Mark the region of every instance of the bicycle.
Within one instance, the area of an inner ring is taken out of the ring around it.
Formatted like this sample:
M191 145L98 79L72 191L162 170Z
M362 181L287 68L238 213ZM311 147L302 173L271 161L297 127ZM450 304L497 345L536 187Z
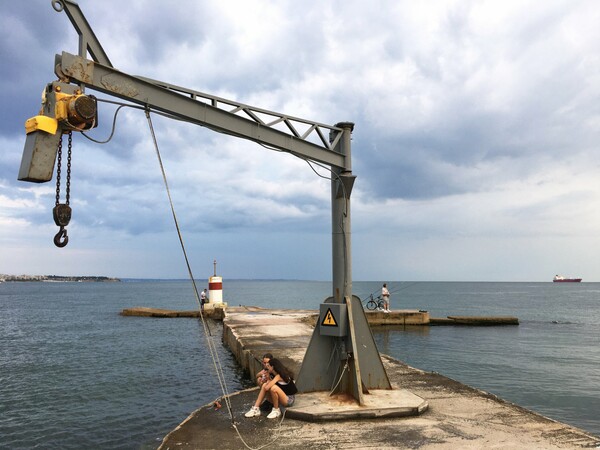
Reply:
M378 309L379 310L383 310L384 308L384 304L383 300L381 296L379 296L375 299L374 300L373 295L370 295L370 299L369 300L366 304L367 309L370 310L374 310Z

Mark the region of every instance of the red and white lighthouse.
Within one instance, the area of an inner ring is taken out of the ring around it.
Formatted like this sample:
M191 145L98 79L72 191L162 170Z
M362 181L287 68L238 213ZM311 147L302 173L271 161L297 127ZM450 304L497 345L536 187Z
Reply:
M226 306L226 304L223 304L223 281L221 276L217 276L216 267L216 260L214 260L214 275L208 278L208 304L213 308Z

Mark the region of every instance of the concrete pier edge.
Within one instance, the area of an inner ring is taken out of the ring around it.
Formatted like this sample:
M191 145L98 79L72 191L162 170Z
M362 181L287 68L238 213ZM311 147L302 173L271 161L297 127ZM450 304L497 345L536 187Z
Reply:
M494 395L465 385L436 373L423 371L409 366L388 356L381 356L395 391L406 390L425 400L429 407L422 415L403 417L357 417L330 422L306 422L293 417L294 406L285 411L285 420L281 423L262 417L248 419L243 416L257 397L257 387L230 394L235 428L225 407L216 410L212 403L198 409L165 437L159 449L212 449L257 447L271 441L276 431L278 448L300 449L351 448L396 448L451 449L459 448L550 449L600 448L600 438L580 429L556 421L501 399ZM239 364L252 375L260 370L259 358L266 352L271 352L297 373L312 331L310 315L315 311L277 310L246 307L240 309L228 309L223 325L223 341L231 350Z

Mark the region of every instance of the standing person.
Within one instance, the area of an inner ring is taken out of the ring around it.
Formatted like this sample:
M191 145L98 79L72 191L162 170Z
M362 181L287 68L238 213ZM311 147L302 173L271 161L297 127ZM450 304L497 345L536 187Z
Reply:
M257 399L254 405L245 415L247 418L260 416L260 410L259 406L267 395L274 407L267 417L269 419L275 419L281 416L281 411L279 406L289 407L293 405L297 391L294 381L292 372L281 363L278 359L272 358L267 365L268 370L273 376L272 380L262 385Z
M383 313L388 313L390 312L389 308L390 304L389 299L390 301L390 294L387 288L387 284L385 283L384 283L382 288L382 292L381 294L383 299L384 309Z
M205 309L204 308L204 304L206 303L207 297L207 289L204 289L201 294L200 296L201 302L201 310Z

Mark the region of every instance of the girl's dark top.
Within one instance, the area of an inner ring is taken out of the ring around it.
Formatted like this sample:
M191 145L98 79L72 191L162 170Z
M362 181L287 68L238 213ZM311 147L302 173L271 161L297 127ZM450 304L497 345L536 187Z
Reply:
M287 384L282 380L277 381L276 383L282 390L286 395L295 395L297 392L297 388L294 382L291 378L290 380Z

